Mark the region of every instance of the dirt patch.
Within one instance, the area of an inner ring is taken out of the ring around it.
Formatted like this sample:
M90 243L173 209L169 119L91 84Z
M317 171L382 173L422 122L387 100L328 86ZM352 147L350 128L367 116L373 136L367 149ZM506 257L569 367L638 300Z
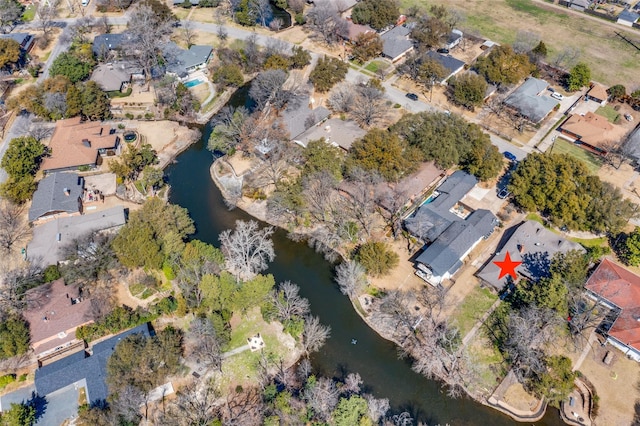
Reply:
M638 178L640 175L630 164L622 164L618 169L608 164L604 164L600 169L597 176L602 180L610 183L621 190L624 197L637 204L640 204L640 181Z
M176 158L174 157L185 149L199 137L199 132L188 128L172 121L165 120L161 121L125 121L123 123L127 129L135 129L138 133L144 137L145 142L151 144L158 154L159 164L159 168L164 168Z

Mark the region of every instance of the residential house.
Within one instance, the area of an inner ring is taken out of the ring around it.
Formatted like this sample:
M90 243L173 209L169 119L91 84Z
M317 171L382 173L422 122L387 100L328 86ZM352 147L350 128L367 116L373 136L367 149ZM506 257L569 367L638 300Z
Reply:
M586 94L586 100L596 102L603 106L607 103L609 96L605 87L600 84L596 83L592 83L591 87Z
M391 183L381 182L375 192L381 195L377 203L387 211L395 214L397 211L402 210L408 203L412 204L422 201L429 189L445 176L445 172L436 166L434 161L422 163L416 171L400 180L396 183Z
M347 41L352 42L352 43L356 41L360 35L370 33L375 33L376 31L367 25L362 25L353 23L352 19L347 19L347 25L345 29L344 28L345 32L341 32L340 36Z
M463 38L463 34L460 30L454 29L448 34L447 40L444 45L445 48L449 49L449 50L454 48L459 45Z
M535 124L541 122L552 110L558 106L558 102L549 96L544 96L549 85L546 81L534 77L530 77L504 100L504 104L514 109L522 116L526 118Z
M167 61L166 71L177 76L182 79L187 78L189 74L199 69L205 68L212 55L213 49L211 46L201 45L193 45L187 50L181 48L171 41L164 49L165 57Z
M495 46L499 46L499 44L491 40L486 40L481 44L480 49L486 52L485 53L489 51Z
M516 267L516 272L525 278L535 281L549 275L550 261L559 252L566 253L572 250L585 251L580 244L570 241L547 229L539 222L528 220L505 232L504 236L509 238L500 242L494 255L476 275L496 291L501 291L509 282L510 276L499 278L500 269L494 262L503 260L508 252L512 261L522 261L520 265Z
M78 237L98 232L108 232L117 230L126 223L126 212L122 206L116 206L100 211L73 216L60 217L42 224L33 228L33 237L27 246L27 258L32 261L36 261L46 265L56 264L65 259L64 251L65 247Z
M29 53L35 42L35 38L31 34L25 33L9 33L7 34L0 34L0 39L11 39L18 43L20 47L21 53L24 55Z
M92 50L94 54L97 58L102 58L107 57L109 53L118 49L131 40L131 36L126 33L109 33L96 36L93 41Z
M349 10L355 6L359 0L307 0L308 3L313 3L315 7L327 7L340 13L343 13Z
M618 145L623 138L626 132L625 128L611 124L606 117L588 111L585 115L573 114L557 128L558 130L569 139L583 148L600 155L605 155L614 147Z
M355 140L363 137L367 132L361 128L353 120L343 120L335 118L324 121L311 127L293 139L294 142L306 148L307 144L311 141L316 140L323 139L328 143L348 151Z
M130 63L120 62L100 64L93 71L90 79L98 84L104 91L109 92L122 91L131 83L134 78L139 79L144 78L144 71L140 68Z
M308 92L304 92L289 101L286 108L280 112L280 118L289 135L289 140L294 140L304 132L327 119L330 114L329 110L321 106L316 108L312 108L313 102L309 97Z
M560 0L559 4L565 6L569 8L583 12L584 10L589 8L593 2L593 0Z
M637 167L640 163L640 126L637 126L626 138L624 144L623 151L630 157Z
M456 213L460 211L459 201L470 191L474 188L478 181L474 176L462 171L456 171L446 179L416 211L413 215L404 220L404 226L410 234L425 242L433 242L454 222L463 219Z
M184 4L184 0L172 0L173 7L174 6L179 6ZM189 0L191 6L198 6L200 2L200 0Z
M93 322L93 317L91 313L91 303L83 297L78 287L65 284L61 278L57 280L29 290L26 295L28 302L27 308L22 312L25 319L29 324L30 334L30 343L37 357L42 357L70 347L79 342L75 335L76 328Z
M488 210L480 209L471 213L463 220L457 220L450 224L443 233L438 236L416 259L417 270L416 274L434 286L440 285L444 280L449 279L460 269L464 260L475 247L484 239L488 238L499 223L494 214Z
M388 58L394 63L399 61L405 57L414 47L414 42L410 38L411 28L406 25L400 25L393 28L381 35L381 39L383 43L382 55Z
M463 61L457 59L450 55L446 55L438 53L433 51L426 52L427 57L441 64L447 71L449 74L438 83L442 84L446 84L447 80L454 76L463 70L465 65Z
M148 322L147 323L116 335L92 346L90 354L84 350L65 357L55 362L38 368L35 373L35 387L38 395L44 397L54 392L71 385L78 387L84 387L86 391L86 397L89 405L101 404L105 403L109 393L106 381L107 373L107 363L109 358L113 353L117 344L128 336L138 334L148 337L155 335Z
M625 26L632 27L635 22L640 18L640 14L637 13L627 8L620 13L617 18L617 23Z
M29 221L44 220L55 217L82 214L82 199L84 188L84 179L75 173L58 172L49 174L39 181L37 189L33 195L33 200L28 215Z
M49 144L51 155L44 158L40 169L48 173L56 171L73 170L83 166L92 168L102 163L102 156L108 156L117 155L120 151L120 138L111 127L95 121L82 121L80 117L70 118L71 119L58 120Z
M620 350L628 357L640 363L640 277L627 269L605 257L586 282L585 287L588 295L597 302L610 309L615 319L610 328L605 330L608 343Z

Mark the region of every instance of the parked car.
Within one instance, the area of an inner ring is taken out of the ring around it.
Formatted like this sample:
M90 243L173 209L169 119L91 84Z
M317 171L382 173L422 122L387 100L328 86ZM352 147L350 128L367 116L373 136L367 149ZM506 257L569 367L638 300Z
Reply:
M624 118L628 121L633 121L633 116L630 114L626 113L625 115L624 113Z
M564 96L558 92L553 92L550 96L555 99L560 101L564 99Z
M418 95L417 95L414 93L408 93L407 92L406 97L414 101L418 101Z
M443 54L449 54L449 49L447 48L441 48L436 50L438 51L436 52Z
M498 198L503 199L507 198L510 194L506 187L501 190L500 190L498 194Z
M512 153L508 151L505 151L503 154L505 158L506 158L511 161L516 161L517 159L517 157Z

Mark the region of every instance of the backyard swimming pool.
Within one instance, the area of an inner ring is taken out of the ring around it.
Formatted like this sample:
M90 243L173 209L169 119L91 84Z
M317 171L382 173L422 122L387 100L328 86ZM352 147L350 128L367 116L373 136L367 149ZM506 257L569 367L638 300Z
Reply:
M188 88L194 87L202 83L204 83L204 80L200 79L193 79L195 80L190 80L184 83L184 85Z

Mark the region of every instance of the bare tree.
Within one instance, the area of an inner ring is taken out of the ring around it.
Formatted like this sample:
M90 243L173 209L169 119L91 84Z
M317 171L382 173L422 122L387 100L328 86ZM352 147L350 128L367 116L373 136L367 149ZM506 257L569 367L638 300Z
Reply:
M351 297L356 297L365 289L367 282L366 272L363 266L355 260L349 260L342 263L336 267L336 275L335 279L342 293Z
M218 406L218 399L220 395L214 383L210 381L200 387L198 383L191 383L177 393L177 398L170 403L160 418L158 424L169 426L179 426L208 425L213 423L216 419L220 417L220 410Z
M350 173L346 184L342 186L348 196L344 200L343 204L346 209L346 213L349 218L357 223L367 236L370 236L376 218L375 214L376 210L376 191L378 186L383 180L377 173L365 171L359 168L354 168Z
M369 417L373 420L374 424L379 424L380 419L384 418L385 414L387 413L390 408L389 400L385 398L381 399L378 399L369 394L365 394L364 397L367 401Z
M291 144L284 141L273 141L267 146L268 152L261 166L250 175L248 185L255 187L264 187L272 184L276 190L281 189L281 183L289 174L292 165L298 163L301 157L300 147L295 144Z
M267 268L269 262L275 258L275 253L271 237L275 230L271 227L266 227L260 230L257 222L253 221L246 222L238 220L234 231L228 230L223 231L219 236L221 244L221 248L225 256L228 268L236 274L236 279L250 279L260 272Z
M56 8L59 0L51 0L47 2L44 1L39 4L36 14L38 18L38 24L39 28L43 33L44 39L48 42L50 36L50 32L53 26L53 21L56 16Z
M10 252L14 245L24 239L31 233L26 218L26 211L24 205L17 205L5 200L0 202L0 249L6 253Z
M387 225L392 231L394 238L397 238L402 228L402 220L405 212L403 208L406 205L409 198L406 193L396 187L395 189L387 188L385 190L378 193L376 203L379 207L378 212L385 221Z
M304 394L304 398L309 406L324 420L327 421L337 404L340 394L335 383L332 379L321 377L314 384L305 390Z
M382 92L376 88L368 86L358 86L358 96L351 112L351 115L355 121L362 126L368 127L376 123L385 118L386 114L386 109L384 97Z
M339 209L337 196L335 191L337 184L334 177L328 171L320 171L305 177L302 183L303 187L303 194L305 198L307 209L312 218L321 223L333 223L334 215Z
M165 46L169 36L172 32L172 21L161 17L155 13L151 7L146 5L141 5L132 12L128 24L128 33L132 36L127 48L127 56L136 61L143 69L147 79L151 78L151 71L158 63L158 59L163 46Z
M109 22L108 18L106 15L101 17L98 20L98 24L97 24L105 34L107 34L111 33L111 26Z
M317 352L324 344L330 336L331 328L320 323L319 317L314 316L307 316L305 319L304 329L302 335L302 343L303 349L307 355L313 352Z
M249 7L254 10L256 15L260 22L263 27L267 27L267 22L272 15L271 4L270 6L269 0L250 0L250 4Z
M197 37L197 32L196 34L192 21L185 21L182 25L182 37L186 44L189 49L194 43Z
M523 53L527 54L533 50L540 41L541 39L539 34L531 31L521 30L517 32L515 41L512 45L513 49L516 53Z
M345 29L348 25L347 21L341 17L337 10L334 9L329 2L326 3L318 4L308 13L309 27L320 36L328 44L332 44L339 40L340 35L345 33Z
M578 48L566 47L557 54L552 62L553 66L557 68L561 68L568 69L575 65L580 57L581 53Z
M256 102L257 108L261 110L268 105L272 105L278 109L283 107L290 97L290 93L282 88L287 78L287 74L282 70L278 69L276 70L269 70L261 72L252 82L249 92L249 96Z
M222 372L222 351L220 339L212 323L208 318L195 318L191 323L187 335L187 339L190 349L189 353L191 357L203 362L207 368L215 368Z
M115 235L109 234L93 234L89 233L78 237L65 246L62 251L66 261L61 265L60 269L63 276L68 284L75 284L86 285L91 284L98 280L109 282L114 278L114 274L120 265L110 244Z
M4 266L0 271L0 317L5 314L10 313L20 312L28 306L33 307L41 305L44 297L48 294L49 288L46 286L40 286L42 270L34 261L27 265L15 268ZM34 291L28 292L29 289L34 289L39 286L41 291Z
M348 82L341 82L332 89L329 95L328 100L329 107L336 113L350 113L356 103L356 91L354 85Z
M363 385L363 381L361 377L358 373L350 373L345 377L344 384L340 388L341 393L348 396L360 393L362 385Z
M15 1L11 0L0 0L0 30L4 33L7 26L11 27L21 19L22 15L22 9L19 3Z
M309 313L310 309L309 301L305 298L299 295L299 287L295 284L289 281L285 281L280 284L278 288L272 295L271 299L277 311L278 318L282 321L286 321L303 317Z
M146 405L147 399L145 393L135 386L128 385L119 390L110 407L112 412L125 421L131 423L139 423L141 416L140 406Z

